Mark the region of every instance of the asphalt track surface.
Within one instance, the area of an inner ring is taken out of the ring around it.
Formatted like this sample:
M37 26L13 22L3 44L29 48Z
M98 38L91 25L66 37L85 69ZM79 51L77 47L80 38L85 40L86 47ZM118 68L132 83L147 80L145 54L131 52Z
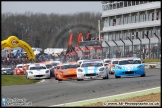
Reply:
M13 98L23 99L23 98L27 99L27 102L32 102L33 107L34 106L47 106L60 104L78 101L101 97L105 96L109 96L118 94L132 92L140 90L152 88L156 87L160 87L161 83L161 70L159 69L146 69L146 77L124 77L117 79L116 79L114 75L109 75L109 79L103 80L102 79L92 80L77 81L75 80L67 81L63 81L59 82L53 78L49 79L47 79L43 82L35 84L24 85L10 86L2 86L1 97L15 99Z

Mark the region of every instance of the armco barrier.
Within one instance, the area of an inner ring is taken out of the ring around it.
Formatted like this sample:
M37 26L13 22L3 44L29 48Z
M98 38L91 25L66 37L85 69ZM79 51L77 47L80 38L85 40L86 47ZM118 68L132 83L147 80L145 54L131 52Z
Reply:
M148 63L143 63L145 64L145 68L153 69L157 68L161 68L161 62L152 62Z

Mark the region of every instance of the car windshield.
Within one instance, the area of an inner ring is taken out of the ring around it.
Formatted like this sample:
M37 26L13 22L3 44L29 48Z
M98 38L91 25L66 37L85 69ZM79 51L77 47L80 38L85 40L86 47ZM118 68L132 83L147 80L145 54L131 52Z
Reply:
M49 64L45 66L48 68L48 69L53 67L52 66L52 65Z
M119 65L124 65L129 64L131 63L127 60L122 60L124 61L119 61Z
M52 63L53 66L57 66L58 63Z
M129 63L132 64L141 64L141 60L129 60Z
M23 68L23 66L17 66L17 68Z
M81 67L99 67L104 65L101 63L84 63L84 65L83 63Z
M105 63L110 63L112 61L110 60L106 60Z
M46 69L46 67L44 66L39 66L35 67L30 67L30 70L37 70L42 69Z
M118 61L113 61L112 64L118 64Z
M76 68L80 65L75 64L73 65L65 65L60 68L64 69L68 69L72 68Z

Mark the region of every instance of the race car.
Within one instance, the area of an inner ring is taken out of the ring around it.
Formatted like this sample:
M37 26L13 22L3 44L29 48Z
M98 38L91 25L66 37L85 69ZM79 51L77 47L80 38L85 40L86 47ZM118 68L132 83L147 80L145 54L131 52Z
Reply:
M16 68L14 70L14 75L24 75L26 71L26 67L25 69L26 64L20 64L16 65Z
M109 63L108 68L109 74L113 75L115 73L114 68L115 65L118 64L118 60L122 59L120 58L111 58L113 59L109 59Z
M62 63L62 64L57 66L57 69L55 73L56 74L55 79L57 79L59 81L72 79L76 79L77 78L76 75L76 70L78 66L79 68L80 64L76 62L69 62L67 63Z
M50 71L46 66L45 64L39 64L37 63L35 64L36 63L32 64L29 65L27 70L26 71L26 78L31 79L39 79L50 78Z
M129 76L138 76L145 77L145 71L144 64L142 63L140 58L132 58L131 60L126 58L124 58L120 60L119 59L118 64L116 64L114 68L115 74L115 78L117 78Z
M1 74L4 75L13 75L14 72L13 69L9 68L1 68Z
M77 68L77 81L83 80L86 79L96 79L98 78L107 79L109 78L108 73L108 67L106 66L104 66L104 64L103 60L86 60L88 61L83 61L85 62L81 63L80 67Z

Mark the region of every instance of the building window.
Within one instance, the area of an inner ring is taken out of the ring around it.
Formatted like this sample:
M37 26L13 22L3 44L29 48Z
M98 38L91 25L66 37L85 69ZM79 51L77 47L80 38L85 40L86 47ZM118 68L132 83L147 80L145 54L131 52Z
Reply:
M117 3L117 9L120 8L120 3Z
M149 1L144 1L144 3L147 3Z
M108 18L105 18L104 27L107 27L109 25L108 20Z
M139 1L136 1L136 5L139 5Z
M161 19L161 11L159 11L159 19Z
M156 15L156 20L159 20L159 12L157 12Z
M141 31L138 31L138 36L141 40Z
M128 40L128 36L130 39L130 30L129 32L128 30L126 39Z
M154 21L154 13L152 13L152 21Z
M103 11L105 11L105 7L106 6L102 5Z
M108 20L110 21L109 24L109 26L112 26L113 24L113 19Z
M120 40L119 39L119 33L116 33L116 41Z
M120 2L120 8L123 8L123 2Z
M143 4L143 1L140 1L140 4Z
M121 37L122 40L123 38L123 33L119 32L119 41Z
M138 37L138 33L137 31L135 35L136 39L138 39L139 35Z
M113 4L113 9L116 9L116 4L117 3Z
M146 38L145 37L145 35L143 34L145 34L143 29L141 32L142 39Z
M129 15L128 18L128 24L131 23L131 19L132 21L131 16L132 15Z
M146 20L147 21L149 21L149 14L147 13L145 14Z
M137 13L136 17L135 15L136 19L136 23L140 22L139 21L139 13Z
M140 22L143 22L143 14L141 14L140 17Z
M116 38L116 34L114 32L112 38L115 42Z
M112 41L112 33L110 33L109 36L109 41Z
M107 9L108 11L109 9L109 5L106 5Z
M124 1L124 7L127 7L127 1Z
M116 25L119 25L119 18L116 18Z
M134 31L131 33L131 39L133 40L135 36Z
M135 1L132 1L132 6L136 5L135 4Z
M131 1L128 1L128 6L131 6Z
M132 15L132 23L136 23L135 15Z
M127 15L124 15L124 24L128 24L128 19Z
M112 4L110 4L109 7L110 11L112 8Z
M113 26L116 26L116 19L113 19Z
M148 13L148 21L152 21L152 13Z
M147 21L146 20L146 14L143 14L143 22Z

